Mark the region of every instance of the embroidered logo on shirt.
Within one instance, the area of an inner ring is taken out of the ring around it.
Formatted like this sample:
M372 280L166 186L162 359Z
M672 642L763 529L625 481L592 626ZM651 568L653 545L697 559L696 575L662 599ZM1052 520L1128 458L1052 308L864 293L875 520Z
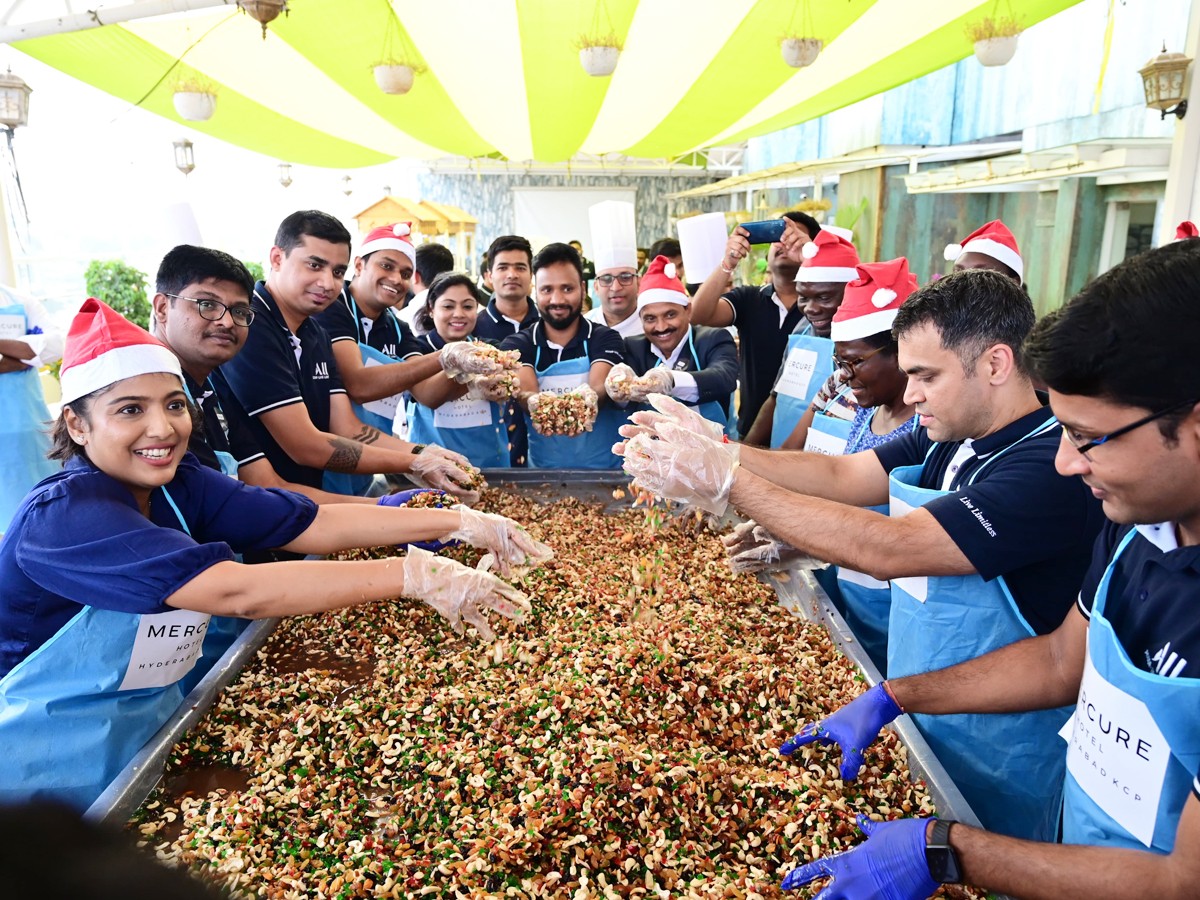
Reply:
M1179 677L1187 664L1187 660L1178 656L1178 654L1170 651L1170 642L1168 641L1159 651L1152 656L1146 651L1148 668L1154 673L1164 677Z
M313 375L314 379L329 379L328 367L326 362L316 362L314 368L314 373Z

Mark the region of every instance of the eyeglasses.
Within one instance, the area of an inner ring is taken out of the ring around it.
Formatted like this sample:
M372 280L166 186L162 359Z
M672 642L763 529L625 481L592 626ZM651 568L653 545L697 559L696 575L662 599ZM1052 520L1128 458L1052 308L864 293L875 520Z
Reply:
M853 379L856 375L859 367L876 355L887 349L889 345L877 348L859 359L851 361L844 360L834 356L832 360L836 371L841 370L847 373L847 380Z
M1112 432L1082 444L1077 443L1066 426L1063 426L1063 433L1066 440L1074 449L1089 460L1088 453L1099 446L1151 422L1186 408L1197 404L1200 399L1193 399L1178 403L1137 420Z
M231 307L213 299L199 299L173 294L165 293L166 296L195 303L199 314L202 318L211 321L220 321L227 311L235 324L244 327L249 327L255 318L256 312L248 305L242 305Z
M595 283L609 288L616 280L623 286L629 286L635 281L637 277L636 273L623 272L615 275L610 273L599 275L595 277Z

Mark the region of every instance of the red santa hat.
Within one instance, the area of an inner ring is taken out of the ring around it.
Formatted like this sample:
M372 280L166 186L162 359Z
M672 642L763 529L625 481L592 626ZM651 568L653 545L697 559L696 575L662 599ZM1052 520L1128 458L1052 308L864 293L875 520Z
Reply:
M847 284L842 302L832 319L830 336L833 341L848 341L861 339L890 329L900 307L918 286L916 277L910 273L907 258L902 257L888 261L858 265L856 279Z
M173 352L143 329L129 321L101 301L89 297L72 321L66 338L60 375L62 403L66 404L124 379L152 373L170 373L182 380L181 364Z
M650 262L645 273L640 279L637 306L638 311L651 304L663 302L686 306L691 303L682 283L678 279L675 266L666 256L658 255Z
M1023 281L1023 263L1015 238L1010 230L999 220L994 220L984 225L971 234L960 244L947 244L943 257L950 262L956 262L960 256L966 253L978 253L989 256L1011 269Z
M1177 226L1175 238L1176 241L1200 237L1200 232L1195 223L1185 220Z
M364 257L373 252L386 249L396 250L405 254L416 267L415 248L411 240L411 223L401 222L377 227L368 233L363 243L360 247L358 255Z
M797 273L796 282L825 283L848 283L857 277L856 267L861 263L853 244L840 235L836 234L823 227L814 238L803 246L802 251L803 261Z

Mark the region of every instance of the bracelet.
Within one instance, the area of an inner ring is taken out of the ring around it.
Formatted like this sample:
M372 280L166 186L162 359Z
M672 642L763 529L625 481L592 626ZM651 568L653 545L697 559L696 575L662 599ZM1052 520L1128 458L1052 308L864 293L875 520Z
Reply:
M890 685L887 680L881 681L881 683L887 695L901 712L902 713L906 712L902 706L899 703L892 690Z
M719 267L723 273L727 275L731 275L736 271L736 266L731 268L726 268L723 258L719 266Z

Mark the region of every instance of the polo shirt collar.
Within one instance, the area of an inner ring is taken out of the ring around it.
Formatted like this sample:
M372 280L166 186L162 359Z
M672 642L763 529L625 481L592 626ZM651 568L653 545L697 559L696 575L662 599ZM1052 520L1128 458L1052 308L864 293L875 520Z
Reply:
M1045 405L1036 410L1011 422L992 434L973 441L972 446L976 458L985 459L991 454L1011 445L1050 420L1053 416L1052 410Z
M580 326L577 330L575 336L565 345L561 349L565 351L579 345L584 341L591 338L594 324L581 316L578 321ZM539 320L533 327L533 336L535 344L550 345L543 323Z
M1165 522L1156 524L1142 525L1144 524L1135 525L1136 530L1148 541L1161 551L1167 553L1179 548L1177 537L1176 522Z
M264 281L260 281L256 285L254 291L255 296L262 304L269 318L290 335L293 334L278 307L277 302L270 293ZM313 327L311 317L306 317L298 332L302 332Z
M669 358L663 356L658 347L651 343L650 347L652 354L664 363L665 367L672 369L680 358L684 350L688 347L692 333L692 328L690 324Z
M527 297L527 312L518 327L522 329L540 319L535 304ZM486 314L492 319L495 324L499 325L502 321L507 322L509 321L498 309L494 296L489 302L485 310Z

